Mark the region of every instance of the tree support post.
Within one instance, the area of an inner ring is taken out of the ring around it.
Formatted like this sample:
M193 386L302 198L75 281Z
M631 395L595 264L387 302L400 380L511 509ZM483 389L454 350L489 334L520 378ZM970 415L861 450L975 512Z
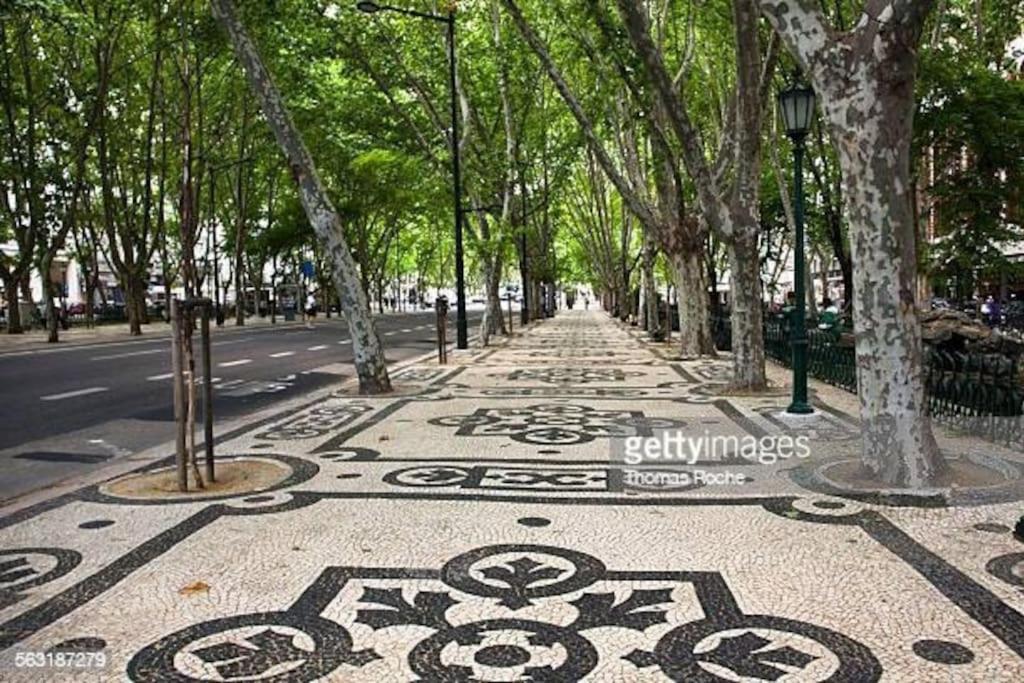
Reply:
M210 320L212 304L209 300L203 300L200 305L202 310L201 325L202 343L203 347L202 356L204 378L203 397L204 431L205 466L207 482L215 482L214 449L212 368L210 326Z
M188 471L189 457L188 434L192 423L188 418L185 375L184 331L185 325L191 325L193 318L191 314L197 308L201 310L202 363L204 380L203 398L205 466L206 481L215 482L212 369L210 319L215 306L210 299L194 299L180 300L173 298L170 302L174 414L176 425L176 467L179 491L188 492Z
M179 492L188 492L186 440L184 381L183 370L182 327L183 322L180 302L176 298L172 298L170 303L172 359L173 391L173 405L176 428L176 466Z

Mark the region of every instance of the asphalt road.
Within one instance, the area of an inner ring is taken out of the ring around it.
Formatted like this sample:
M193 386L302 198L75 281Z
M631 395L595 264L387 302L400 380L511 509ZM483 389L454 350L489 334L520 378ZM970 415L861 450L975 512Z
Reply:
M155 336L147 339L0 353L0 468L0 500L8 499L174 439L169 339ZM312 330L299 325L226 328L215 332L213 339L214 411L218 420L240 417L303 393L353 376L351 343L345 322L320 318ZM428 312L379 316L377 323L391 363L407 360L436 348L435 313ZM469 311L470 334L480 322L481 311ZM448 340L456 338L452 314Z

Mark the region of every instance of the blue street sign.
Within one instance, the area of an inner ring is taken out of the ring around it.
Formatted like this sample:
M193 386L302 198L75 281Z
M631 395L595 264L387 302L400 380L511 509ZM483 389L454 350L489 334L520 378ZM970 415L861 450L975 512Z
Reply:
M310 261L304 261L301 266L302 274L307 278L312 279L315 273L314 264Z

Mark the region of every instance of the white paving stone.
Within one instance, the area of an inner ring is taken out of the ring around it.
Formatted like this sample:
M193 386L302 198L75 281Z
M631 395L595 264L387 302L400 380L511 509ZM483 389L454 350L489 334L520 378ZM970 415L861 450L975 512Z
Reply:
M729 359L673 362L671 347L643 342L638 334L595 311L568 313L532 326L501 346L452 355L449 367L427 362L398 371L390 397L359 397L338 389L311 396L307 405L253 424L218 444L218 456L270 458L290 468L292 477L269 491L201 500L132 502L93 486L0 519L0 680L162 681L740 681L1024 681L1024 547L1008 533L1022 511L1019 497L1004 493L971 506L923 507L924 499L835 497L793 473L859 453L855 398L816 384L816 401L829 409L799 422L785 414L784 372L768 370L781 391L754 397L724 396ZM636 467L641 471L743 473L749 482L640 489L626 485L629 467L616 457L623 439L670 429L691 437L808 438L810 457L756 463L745 459ZM15 667L15 658L55 650L99 650L107 660L105 668ZM942 432L949 453L985 455L1016 465L1021 455Z

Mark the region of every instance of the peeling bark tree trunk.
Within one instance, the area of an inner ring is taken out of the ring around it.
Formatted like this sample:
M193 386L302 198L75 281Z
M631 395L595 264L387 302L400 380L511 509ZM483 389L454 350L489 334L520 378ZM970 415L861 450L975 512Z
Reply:
M486 314L490 321L489 326L489 333L494 334L508 335L502 310L500 291L501 279L501 269L499 265L492 263L485 274L486 278L487 301Z
M813 80L841 166L853 261L853 305L861 420L863 425L863 464L890 485L918 487L931 483L945 468L928 420L923 378L922 342L914 301L914 280L916 272L915 234L911 202L910 155L916 69L916 45L933 0L909 0L891 4L870 0L864 8L866 19L850 32L837 35L814 5L805 0L759 0L764 13Z
M864 463L888 483L917 486L926 482L943 466L927 416L927 404L924 392L922 348L919 323L914 303L914 281L916 266L912 223L904 189L909 187L909 171L895 155L865 154L858 148L839 152L844 171L847 196L854 200L849 203L850 230L854 265L854 328L856 340L858 388L864 432ZM878 131L892 130L899 122L880 123ZM908 125L902 128L909 137Z
M481 340L484 347L488 344L491 336L495 334L508 335L502 310L500 294L501 268L500 264L496 263L497 258L489 256L483 256L483 271L486 293L486 305L484 315L481 324Z
M730 245L730 288L732 343L734 384L738 387L753 390L762 390L766 385L763 336L763 316L761 294L760 267L757 234L751 235L744 231L737 231Z
M260 102L264 115L288 161L307 215L331 265L340 304L348 323L361 392L372 394L390 392L391 386L385 362L384 350L370 311L366 291L360 286L358 270L344 237L340 218L329 198L314 165L312 158L255 46L238 17L232 0L211 0L213 14L228 34L238 60L243 66L251 87Z
M704 273L704 250L693 250L670 256L677 293L679 320L679 351L681 359L689 359L716 355L711 332L706 284Z
M627 33L680 147L681 157L694 185L698 204L710 228L728 245L733 266L732 285L734 304L733 326L734 344L734 384L752 390L766 389L762 330L751 326L751 322L760 319L760 295L757 241L760 173L762 69L756 10L752 0L733 0L737 60L735 102L719 156L723 168L732 167L734 176L729 189L719 185L719 172L708 164L700 132L690 117L686 101L664 64L664 56L651 37L648 15L644 6L631 0L616 0ZM737 291L752 284L756 284L753 291ZM735 315L737 303L741 307L740 316Z
M644 228L644 242L642 264L643 312L643 324L645 330L651 338L657 339L661 338L660 319L657 300L654 271L654 263L656 255L656 248L649 230Z

